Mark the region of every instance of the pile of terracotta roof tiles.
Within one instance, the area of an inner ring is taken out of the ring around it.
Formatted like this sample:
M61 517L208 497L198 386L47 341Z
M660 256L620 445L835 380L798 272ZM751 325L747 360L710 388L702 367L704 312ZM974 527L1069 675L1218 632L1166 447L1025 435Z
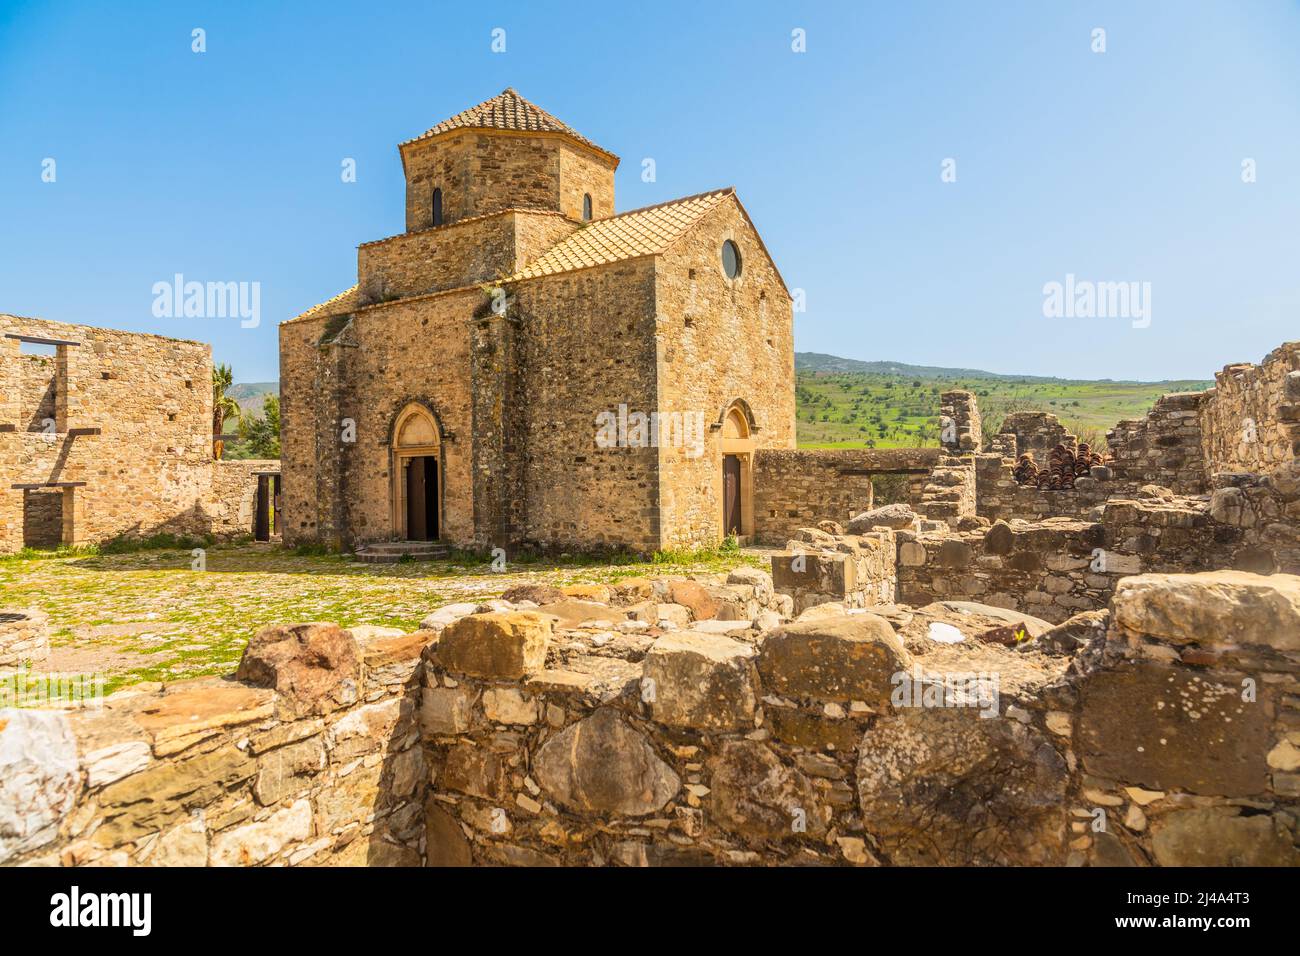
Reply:
M1075 449L1058 443L1051 451L1046 466L1040 468L1030 451L1020 455L1013 470L1014 480L1021 485L1032 485L1044 490L1066 490L1074 488L1076 479L1087 475L1092 467L1105 464L1103 456L1092 451L1087 443L1080 443Z

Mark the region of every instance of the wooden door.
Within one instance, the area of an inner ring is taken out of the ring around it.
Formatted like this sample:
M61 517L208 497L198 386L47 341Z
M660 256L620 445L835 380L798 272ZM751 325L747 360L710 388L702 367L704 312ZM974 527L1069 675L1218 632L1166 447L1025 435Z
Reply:
M425 457L415 457L408 460L406 471L407 513L407 540L428 540L427 501L427 494L425 468Z
M733 455L724 455L723 460L724 535L741 535L741 468L739 456Z
M254 538L258 541L268 541L270 537L270 514L271 504L269 490L269 475L258 475L257 482L255 505Z

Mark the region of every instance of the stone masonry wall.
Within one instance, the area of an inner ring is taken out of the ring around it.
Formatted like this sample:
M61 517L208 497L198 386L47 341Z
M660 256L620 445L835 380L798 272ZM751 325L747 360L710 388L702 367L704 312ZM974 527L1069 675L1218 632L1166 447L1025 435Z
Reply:
M940 444L952 455L978 453L982 447L982 421L976 397L972 392L964 390L952 390L942 393L940 409Z
M0 519L0 554L21 549L26 529L39 532L40 543L83 545L163 533L190 535L218 534L213 515L227 495L213 496L211 357L209 347L200 343L0 314L0 335L22 335L80 343L59 347L56 357L39 362L22 353L19 340L0 336ZM54 418L55 430L47 434L33 416ZM17 485L43 485L31 494ZM58 536L53 533L55 520L63 522ZM54 497L61 498L56 517Z
M560 213L541 210L506 210L434 228L407 233L358 246L358 304L366 305L494 281L511 274L574 231L578 224L564 218Z
M1300 573L1300 488L1289 489L1289 501L1273 487L1244 480L1216 492L1216 497L1140 496L1110 499L1101 509L1100 521L1058 517L1037 521L996 521L990 529L959 532L898 532L898 599L913 605L939 600L971 600L1027 613L1057 624L1076 612L1104 608L1122 577L1147 572L1188 572L1229 569L1266 573Z
M1300 457L1300 342L1288 342L1268 354L1260 365L1241 364L1228 366L1215 375L1216 383L1203 405L1200 420L1203 453L1211 472L1249 472L1271 474Z
M1069 432L1054 414L1042 412L1014 412L1006 415L1000 427L1000 433L1014 436L1013 458L1029 452L1040 465L1045 463L1051 451L1058 443L1070 448L1077 443L1076 436Z
M1208 393L1173 393L1162 396L1143 420L1121 421L1106 434L1115 474L1119 479L1160 485L1184 494L1199 494L1205 491L1208 472L1202 449L1200 419Z
M1088 631L1087 649L1072 658L1035 647L1014 649L973 639L954 646L927 641L925 623L949 611L832 611L763 632L708 633L695 628L642 638L632 629L601 642L592 631L555 633L540 613L472 615L451 626L426 650L422 728L434 783L428 813L430 865L502 865L1189 865L1199 862L1297 865L1295 692L1300 650L1290 635L1300 632L1300 578L1228 574L1136 577L1123 581L1107 623ZM982 711L975 701L941 697L949 680L987 679L997 694ZM1185 610L1190 595L1219 618L1206 633ZM1258 697L1233 703L1248 675L1260 690ZM917 680L916 691L900 694L899 675Z
M701 418L705 426L703 454L693 448L660 447L659 501L662 527L673 530L664 547L713 546L723 539L722 451L718 443L724 413L739 400L755 422L750 437L757 449L794 449L795 440L793 313L789 294L737 200L723 202L670 248L658 261L655 290L658 389L660 410L688 412ZM721 264L721 247L727 239L736 243L742 255L742 270L734 280L726 277Z
M423 859L423 799L427 778L416 728L419 656L425 638L381 629L340 630L332 624L263 629L251 642L237 680L214 678L132 688L107 697L99 710L0 710L0 864L194 866L214 865L420 865Z
M931 471L938 463L943 453L938 447L909 449L760 450L755 453L754 480L754 510L756 535L762 542L782 544L800 528L814 526L820 521L829 520L842 523L873 506L872 476L889 474L906 474L909 481L909 502L918 508Z
M280 474L280 463L278 459L214 460L213 470L212 493L208 509L210 523L208 532L219 538L235 538L253 534L255 530L255 511L259 474Z
M980 605L813 607L788 624L765 574L740 568L722 586L677 580L631 580L566 595L536 587L487 607L453 605L434 611L415 634L318 624L263 629L252 639L234 681L212 679L138 688L110 696L100 711L0 710L0 809L0 863L39 865L935 865L1300 865L1300 577L1236 572L1133 576L1120 581L1108 607L1005 646L1006 612Z
M976 514L991 520L1021 518L1032 520L1053 517L1087 517L1110 498L1131 496L1138 491L1139 482L1085 477L1078 479L1074 488L1054 491L1016 483L1013 473L1015 459L995 454L976 455L975 464L976 494Z
M432 190L440 186L445 224L514 207L529 207L559 211L572 220L582 220L582 194L591 193L594 217L610 216L614 210L614 171L618 160L580 147L559 136L474 129L404 145L402 149L407 181L407 230L412 232L432 226Z
M481 428L515 425L520 438L506 446L517 461L526 503L525 540L547 548L627 548L650 553L663 547L660 529L659 448L596 445L598 416L606 412L618 416L622 404L630 412L656 412L656 352L655 269L653 259L642 258L515 283L509 290L518 324L517 363L504 365L503 374L518 376L518 400L500 407L507 420L481 423Z

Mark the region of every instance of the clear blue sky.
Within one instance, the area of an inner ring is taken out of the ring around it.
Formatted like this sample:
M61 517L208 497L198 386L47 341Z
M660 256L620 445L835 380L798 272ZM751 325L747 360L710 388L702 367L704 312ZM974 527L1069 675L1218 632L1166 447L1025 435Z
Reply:
M0 0L0 311L206 340L243 382L278 378L276 324L355 282L355 245L403 230L403 183L396 143L509 85L623 158L616 189L620 211L724 185L735 185L790 286L806 289L808 310L796 316L796 348L861 358L1083 377L1142 378L1208 377L1228 361L1256 361L1281 341L1300 338L1300 6L1295 2L1151 2L637 3L22 3ZM261 282L262 326L243 330L235 319L153 318L151 286L180 272L190 279ZM1127 319L1044 318L1043 285L1071 273L1085 280L1151 282L1151 326L1136 330ZM342 158L357 159L358 182L341 182ZM641 158L656 159L658 182L641 182ZM191 53L192 28L206 29L207 53ZM806 29L807 53L791 52L791 29ZM490 51L493 28L506 29L506 53ZM1092 28L1106 29L1106 53L1092 53ZM941 183L941 162L956 159L957 182ZM1256 160L1257 183L1240 181L1244 158ZM44 158L57 160L55 183L40 181Z

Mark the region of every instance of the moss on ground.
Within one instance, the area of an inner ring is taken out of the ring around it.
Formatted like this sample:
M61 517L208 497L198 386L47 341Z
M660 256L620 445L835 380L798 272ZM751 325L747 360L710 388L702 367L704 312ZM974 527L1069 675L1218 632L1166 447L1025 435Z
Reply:
M129 551L124 553L46 552L26 553L0 560L0 603L9 608L36 607L50 615L53 670L105 673L107 692L139 681L167 681L232 672L250 635L264 625L328 620L344 626L371 624L413 630L431 609L450 602L491 598L520 583L607 583L631 576L725 570L760 560L732 546L704 551L660 554L648 562L617 555L612 564L588 558L531 561L497 572L470 555L453 560L376 565L360 564L340 555L302 553L272 545L242 544L207 548L205 571L193 571L191 551L171 549Z

